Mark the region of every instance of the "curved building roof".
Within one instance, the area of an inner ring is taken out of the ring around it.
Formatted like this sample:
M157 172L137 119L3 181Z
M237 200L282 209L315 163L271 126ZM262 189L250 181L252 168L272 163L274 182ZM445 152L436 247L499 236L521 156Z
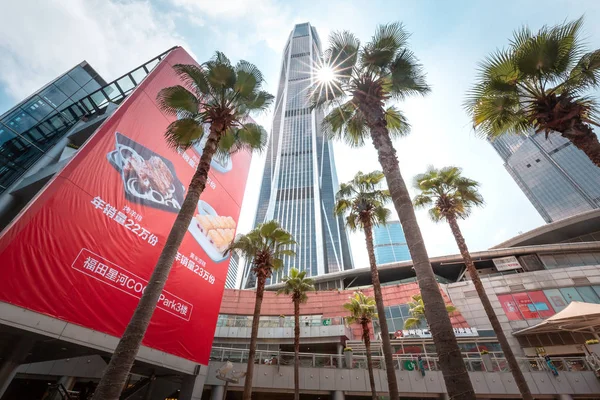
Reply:
M561 243L575 241L600 241L600 209L586 212L551 223L544 225L512 238L493 247L491 249L511 248L514 247ZM586 236L597 233L591 237Z

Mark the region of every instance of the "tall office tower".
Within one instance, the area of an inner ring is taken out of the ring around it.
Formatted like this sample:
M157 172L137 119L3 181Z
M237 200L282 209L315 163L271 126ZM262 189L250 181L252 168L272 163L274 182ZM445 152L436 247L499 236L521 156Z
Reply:
M322 134L321 127L323 112L310 109L308 96L315 84L315 76L311 73L321 56L321 44L315 28L308 23L295 25L286 44L283 55L278 91L275 104L273 125L269 143L256 216L255 225L271 219L278 220L282 226L293 234L297 242L296 256L285 260L283 269L274 274L269 283L279 283L291 267L307 271L307 275L314 276L353 268L347 234L342 218L334 217L333 212L335 195L338 185L332 146ZM253 287L256 283L247 263L244 273L244 288Z
M390 221L385 225L381 225L374 227L373 232L375 257L377 266L378 265L410 260L411 258L402 227L400 221Z
M233 252L230 259L229 267L225 283L225 288L230 289L236 289L236 284L237 278L240 259L238 253Z
M571 144L568 140L558 135L551 135L548 140L541 134L527 136L507 135L499 137L490 142L504 161L507 170L543 218L548 223L555 221L587 211L600 208L600 169L593 164L584 153Z

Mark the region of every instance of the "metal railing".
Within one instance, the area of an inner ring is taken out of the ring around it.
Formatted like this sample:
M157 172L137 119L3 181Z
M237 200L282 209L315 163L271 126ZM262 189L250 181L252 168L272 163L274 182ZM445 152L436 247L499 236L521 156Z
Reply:
M344 354L333 354L299 353L300 367L325 368L347 368ZM510 372L506 358L490 355L489 360L485 357L465 357L464 361L468 371L473 372ZM294 352L289 352L262 350L256 350L255 363L265 365L278 365L293 366L295 358ZM214 347L211 352L210 361L219 362L231 361L237 363L247 363L249 350L245 349ZM584 357L552 357L552 363L558 371L589 371L593 370ZM394 355L394 365L396 370L411 371L419 369L418 353L413 355ZM533 372L550 370L545 361L539 358L527 357L516 358L523 370ZM422 356L421 358L423 369L427 371L440 371L439 361L436 357ZM367 369L367 355L352 355L352 368L359 369ZM385 369L384 356L372 356L373 369Z
M319 316L300 316L300 324L301 328L310 327L319 327L337 325L346 325L344 317L331 317L331 318ZM253 316L232 315L220 315L217 322L217 327L252 327ZM288 316L283 317L274 316L261 316L259 322L259 328L275 328L279 327L294 328L294 316Z

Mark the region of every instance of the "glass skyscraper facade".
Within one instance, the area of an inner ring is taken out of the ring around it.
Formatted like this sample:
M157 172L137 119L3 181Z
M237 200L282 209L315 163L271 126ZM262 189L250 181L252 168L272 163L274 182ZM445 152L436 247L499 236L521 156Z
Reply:
M547 140L544 134L536 134L527 136L507 135L496 138L491 143L503 160L507 170L546 222L557 221L587 211L600 208L600 168L596 167L583 152L578 149L568 140L557 134L551 134Z
M321 58L321 44L315 28L308 23L295 25L285 46L282 60L280 77L275 104L273 124L269 142L255 221L255 225L271 219L278 220L282 226L293 234L297 242L296 256L284 259L284 268L273 275L270 284L280 282L292 266L306 271L309 277L353 268L346 230L342 219L333 215L334 200L338 184L332 146L322 134L320 126L324 115L322 111L311 110L308 97L316 80L311 71ZM248 263L244 272L243 287L254 287L255 280Z
M391 221L384 225L380 225L373 228L374 247L376 262L377 265L410 260L411 258L402 227L399 221Z

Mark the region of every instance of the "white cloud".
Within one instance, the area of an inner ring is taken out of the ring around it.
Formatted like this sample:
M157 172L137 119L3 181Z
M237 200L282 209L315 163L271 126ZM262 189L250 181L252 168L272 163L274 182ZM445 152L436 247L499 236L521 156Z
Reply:
M175 45L182 45L189 48L184 40L175 31L175 15L158 13L149 2L140 0L123 1L103 0L48 0L36 3L34 13L31 2L6 2L0 16L0 85L4 86L7 93L17 99L23 98L83 60L87 60L105 79L112 80Z

